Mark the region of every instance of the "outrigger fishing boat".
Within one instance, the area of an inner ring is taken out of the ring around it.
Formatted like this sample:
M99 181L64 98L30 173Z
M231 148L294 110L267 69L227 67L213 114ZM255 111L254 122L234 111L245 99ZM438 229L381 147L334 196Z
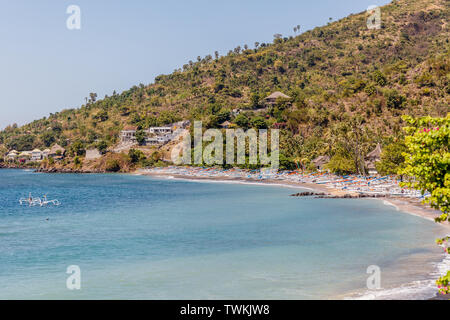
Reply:
M35 206L41 206L41 207L49 205L59 206L60 204L59 200L53 199L55 200L48 200L46 195L43 196L43 198L35 197L37 198L32 197L31 193L30 193L28 198L23 198L19 199L19 201L20 205L24 205Z

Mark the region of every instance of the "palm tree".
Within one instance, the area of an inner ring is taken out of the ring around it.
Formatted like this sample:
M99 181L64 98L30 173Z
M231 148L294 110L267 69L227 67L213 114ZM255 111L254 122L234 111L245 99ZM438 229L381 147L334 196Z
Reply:
M97 97L97 94L95 93L90 93L89 96L90 96L90 100L91 102L95 102Z
M279 33L273 35L274 39L280 39L282 36L282 34L277 34Z

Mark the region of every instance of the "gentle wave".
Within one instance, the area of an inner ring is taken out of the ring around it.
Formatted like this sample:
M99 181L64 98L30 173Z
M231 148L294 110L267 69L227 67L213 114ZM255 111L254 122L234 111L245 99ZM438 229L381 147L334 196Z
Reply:
M446 274L450 268L450 257L444 254L444 259L440 262L435 264L435 270L429 274L430 279L418 281L414 281L397 287L377 290L368 290L362 293L357 293L345 298L348 300L426 300L435 297L438 292L435 280Z

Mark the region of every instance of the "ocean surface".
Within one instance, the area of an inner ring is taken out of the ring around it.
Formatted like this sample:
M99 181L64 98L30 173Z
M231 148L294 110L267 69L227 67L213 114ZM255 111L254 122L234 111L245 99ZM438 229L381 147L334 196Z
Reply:
M107 175L45 174L19 170L0 170L0 299L267 299L426 298L435 295L434 278L446 268L441 249L434 244L435 238L446 234L446 230L433 222L401 212L379 200L355 199L322 199L289 197L296 189L283 187L211 182L199 182L128 175ZM19 198L28 196L30 191L35 197L47 194L49 199L58 199L62 205L55 207L32 207L19 205ZM66 285L68 267L73 265L80 267L81 290L69 290ZM373 265L380 267L381 290L368 290L366 284L368 277L367 268Z

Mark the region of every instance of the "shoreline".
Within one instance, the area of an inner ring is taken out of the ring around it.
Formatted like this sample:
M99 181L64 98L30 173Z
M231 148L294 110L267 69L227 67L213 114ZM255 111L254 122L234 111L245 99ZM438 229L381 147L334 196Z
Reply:
M221 183L237 183L259 185L275 186L293 188L305 189L313 192L322 193L326 193L332 196L356 195L353 193L312 183L308 183L288 181L284 181L269 179L263 181L247 178L240 178L214 177L210 177L176 174L160 172L157 173L136 171L131 174L138 175L183 180L212 182ZM383 201L385 205L393 206L398 211L410 214L434 222L434 218L441 214L440 212L429 207L414 199L403 197L385 197L381 198L373 197L361 198L364 199L374 199ZM447 221L446 223L437 224L445 228L450 229L450 225Z

